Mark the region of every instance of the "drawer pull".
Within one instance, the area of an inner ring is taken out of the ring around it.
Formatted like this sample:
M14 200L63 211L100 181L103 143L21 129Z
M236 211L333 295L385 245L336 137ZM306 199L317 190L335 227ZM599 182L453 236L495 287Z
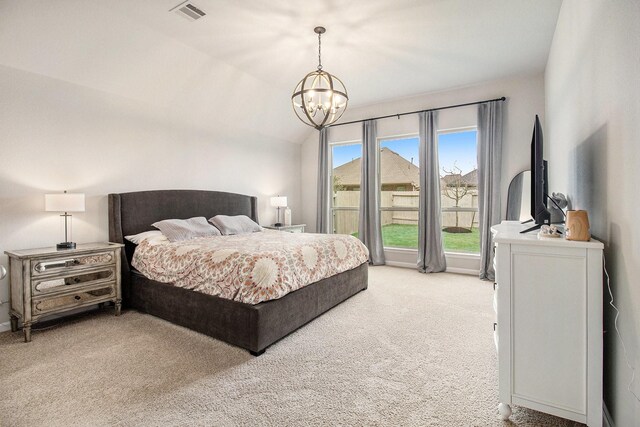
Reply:
M496 290L497 282L494 282L493 285L493 290L495 291Z
M79 264L79 261L75 259L70 259L66 260L60 260L48 262L41 262L36 265L35 270L41 273L49 269L70 267Z
M77 300L80 300L82 298L78 295L77 295L73 297Z
M495 332L497 325L498 324L494 322L493 325L493 329Z

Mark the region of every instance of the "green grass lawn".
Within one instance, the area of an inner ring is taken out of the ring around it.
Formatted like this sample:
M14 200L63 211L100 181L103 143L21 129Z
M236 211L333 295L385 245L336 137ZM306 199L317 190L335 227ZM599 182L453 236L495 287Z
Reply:
M382 227L383 242L385 247L412 248L417 248L418 244L418 225L389 224ZM479 253L480 249L480 241L478 228L474 228L471 233L453 233L443 232L444 244L445 251ZM358 233L352 234L357 237Z

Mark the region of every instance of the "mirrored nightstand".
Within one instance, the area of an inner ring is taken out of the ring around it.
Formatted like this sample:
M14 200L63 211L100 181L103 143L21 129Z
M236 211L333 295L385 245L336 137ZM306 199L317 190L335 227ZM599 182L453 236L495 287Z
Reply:
M10 292L10 306L11 328L14 333L18 328L18 320L22 320L25 342L31 341L31 326L45 316L61 313L77 308L112 301L115 305L115 314L120 315L121 301L120 252L123 245L116 243L91 243L77 245L76 249L58 250L54 247L11 251L4 252L9 256Z
M295 224L297 225L283 226L265 226L264 228L275 230L283 231L293 233L303 233L305 230L306 224Z

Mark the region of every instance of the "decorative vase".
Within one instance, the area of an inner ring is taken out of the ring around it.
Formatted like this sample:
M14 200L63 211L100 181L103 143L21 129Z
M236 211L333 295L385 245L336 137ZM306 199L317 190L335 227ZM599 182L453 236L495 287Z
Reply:
M570 210L567 212L566 225L566 240L583 241L589 241L591 237L590 232L590 228L587 211L583 210Z
M291 209L287 207L285 210L284 217L284 222L285 226L290 226L292 225L291 216Z

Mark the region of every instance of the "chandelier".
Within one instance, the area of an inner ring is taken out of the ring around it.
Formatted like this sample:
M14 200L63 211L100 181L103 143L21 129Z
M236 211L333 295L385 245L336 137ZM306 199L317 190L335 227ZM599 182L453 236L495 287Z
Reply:
M324 27L317 27L313 29L318 36L318 65L316 70L307 74L297 85L292 96L293 108L297 116L302 122L319 130L336 122L342 115L346 109L348 101L347 91L341 80L327 72L322 70L321 55L321 35L327 31Z

